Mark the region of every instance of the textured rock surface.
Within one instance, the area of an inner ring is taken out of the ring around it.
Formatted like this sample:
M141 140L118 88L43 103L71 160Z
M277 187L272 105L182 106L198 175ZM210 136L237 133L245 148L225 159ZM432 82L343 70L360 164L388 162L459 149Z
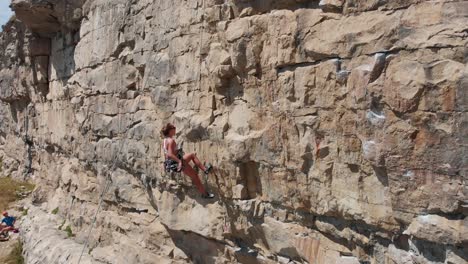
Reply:
M310 1L170 0L148 1L58 1L14 0L12 5L18 19L8 22L0 36L0 106L0 153L4 170L17 178L32 178L40 187L35 191L29 215L23 222L27 263L50 263L75 262L85 242L89 242L81 262L106 263L467 263L467 238L468 84L467 49L468 1L368 1L354 0ZM214 201L202 200L186 178L162 174L160 127L169 120L179 128L178 141L184 141L185 152L192 152L215 165L215 172L205 180L217 197ZM70 226L75 236L68 238L59 226ZM88 231L99 208L94 228L88 237ZM58 215L50 214L58 207Z

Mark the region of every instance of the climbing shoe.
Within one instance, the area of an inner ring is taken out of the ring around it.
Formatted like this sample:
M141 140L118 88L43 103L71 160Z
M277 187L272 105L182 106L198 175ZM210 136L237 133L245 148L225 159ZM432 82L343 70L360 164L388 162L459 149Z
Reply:
M205 166L206 170L204 172L205 174L209 174L210 172L213 168L213 166L209 163Z
M211 199L215 197L215 195L211 193L207 192L204 194L202 194L202 198L207 199Z

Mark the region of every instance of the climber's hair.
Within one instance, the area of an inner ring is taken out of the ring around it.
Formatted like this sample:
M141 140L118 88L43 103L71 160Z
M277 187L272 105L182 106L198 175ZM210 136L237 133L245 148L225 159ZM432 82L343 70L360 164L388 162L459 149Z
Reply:
M161 130L161 134L164 138L165 137L169 136L169 134L171 130L176 128L173 124L169 123L167 123Z

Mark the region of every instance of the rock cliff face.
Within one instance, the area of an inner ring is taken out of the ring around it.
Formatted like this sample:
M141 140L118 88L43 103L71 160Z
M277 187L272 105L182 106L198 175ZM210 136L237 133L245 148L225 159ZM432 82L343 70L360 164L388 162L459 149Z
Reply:
M34 180L37 186L27 215L22 223L27 263L77 263L82 253L81 263L445 263L466 263L468 259L467 181L468 177L468 69L467 65L468 1L319 0L184 0L111 0L13 0L12 7L16 14L0 35L0 154L4 172L15 177ZM202 200L187 178L162 172L160 126L171 121L178 127L178 142L184 142L184 149L214 164L216 171L204 179L217 198L212 201Z

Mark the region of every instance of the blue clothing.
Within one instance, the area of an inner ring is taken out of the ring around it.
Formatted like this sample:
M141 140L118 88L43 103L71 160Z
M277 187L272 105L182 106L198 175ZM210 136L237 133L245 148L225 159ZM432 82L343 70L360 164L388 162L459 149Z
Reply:
M4 217L2 221L2 223L4 223L8 226L13 227L14 221L15 221L15 217L9 216L8 217Z

